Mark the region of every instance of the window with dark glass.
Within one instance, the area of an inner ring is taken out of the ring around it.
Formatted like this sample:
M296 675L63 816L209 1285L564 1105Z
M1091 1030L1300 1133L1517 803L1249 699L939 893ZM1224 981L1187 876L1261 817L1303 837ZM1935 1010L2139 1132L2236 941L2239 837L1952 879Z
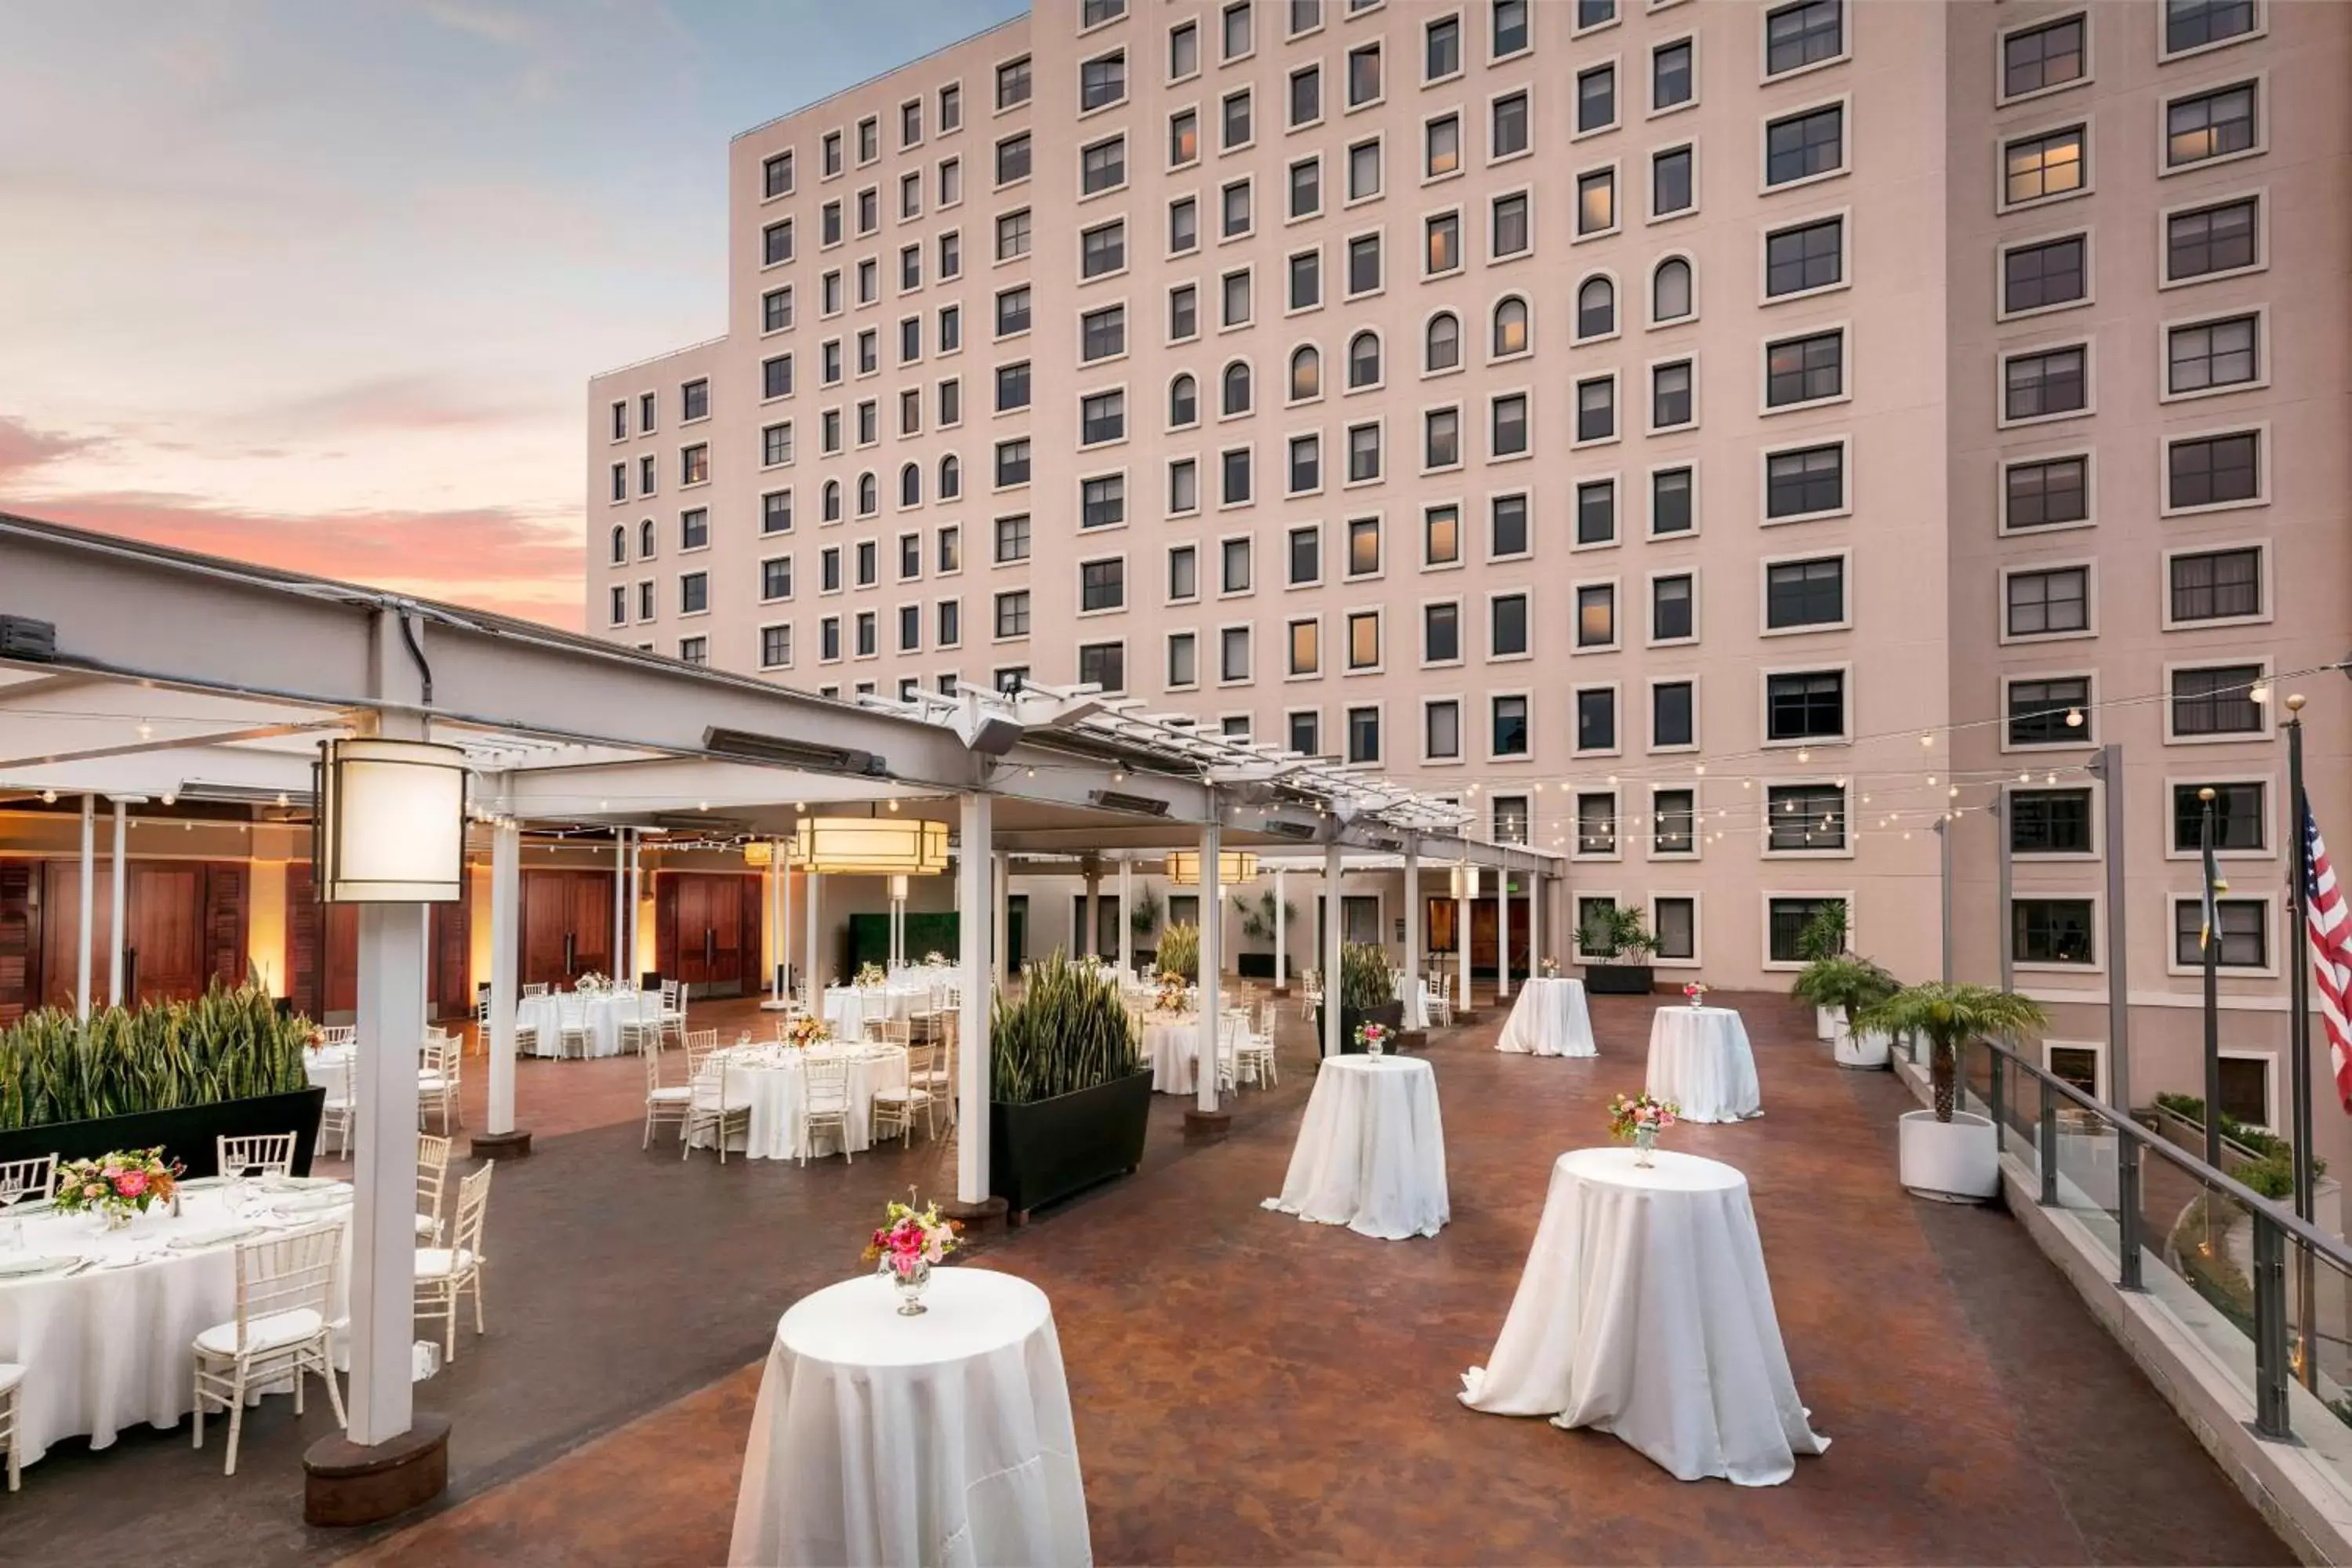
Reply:
M1526 152L1529 145L1529 103L1528 92L1522 91L1509 94L1494 101L1490 110L1489 159L1500 159Z
M2014 531L2084 521L2088 516L2088 457L2076 455L2011 465L2006 471L2004 485L2004 526Z
M1494 497L1490 503L1490 557L1502 558L1524 555L1530 550L1528 500L1524 493Z
M1652 191L1651 210L1653 216L1662 216L1687 210L1695 205L1695 153L1686 146L1656 153L1652 157Z
M1769 961L1776 963L1795 963L1804 961L1802 936L1807 927L1830 907L1844 907L1844 900L1794 897L1769 899L1768 905L1768 950Z
M2172 101L2167 105L2167 166L2178 168L2251 150L2258 141L2256 86L2251 81Z
M2258 320L2252 314L2171 329L2168 336L2167 390L2175 395L2202 392L2255 382L2260 378Z
M2253 32L2257 20L2255 0L2165 0L2164 21L2164 47L2167 53L2180 53Z
M1769 407L1788 406L1843 395L1843 331L1831 331L1768 344L1766 401Z
M1490 599L1490 658L1511 658L1527 654L1529 648L1528 599L1525 594L1507 594Z
M1525 697L1494 697L1491 705L1491 738L1490 755L1496 757L1525 756L1528 752L1528 701Z
M2091 791L2086 788L2047 788L2011 791L2008 797L2007 809L2012 852L2021 854L2091 854Z
M1767 794L1767 850L1777 852L1839 851L1846 847L1846 801L1843 788L1833 784L1811 784L1769 787Z
M2262 613L2262 553L2259 546L2176 554L2168 562L2169 617L2176 623L2259 616Z
M1842 557L1832 556L1802 561L1773 563L1766 568L1766 621L1768 629L1790 629L1811 626L1836 626L1845 621L1844 563Z
M2008 743L2016 746L2063 744L2089 746L2095 743L2088 677L2071 677L2012 681L2008 685L2006 727Z
M2215 900L2216 925L2211 939L2216 945L2216 967L2268 968L2267 903L2261 900L2221 898ZM2191 898L2174 900L2175 963L2183 967L2201 967L2205 959L2204 918L2200 900Z
M1452 603L1439 603L1423 605L1423 659L1424 663L1434 664L1456 662L1461 658L1459 606Z
M2177 509L2218 505L2257 499L2260 492L2260 435L2255 430L2177 440L2169 445L2168 454L2168 504Z
M1081 563L1081 611L1093 611L1121 608L1124 605L1124 560L1116 558Z
M1844 447L1833 444L1769 454L1766 460L1766 517L1776 520L1839 510L1843 505L1844 481Z
M1833 217L1769 234L1766 239L1766 294L1775 298L1829 287L1843 281L1843 218Z
M1381 734L1380 711L1376 707L1352 707L1347 710L1348 761L1352 763L1377 763L1381 759Z
M1695 687L1687 680L1658 682L1651 687L1651 747L1656 749L1690 746L1696 743L1695 722Z
M2089 626L2089 568L2077 566L2011 573L2006 578L2005 612L2007 631L2011 637L2053 635L2087 630Z
M1695 92L1693 46L1688 38L1657 47L1652 53L1652 110L1656 112L1692 101Z
M1844 708L1845 677L1842 671L1811 671L1769 675L1766 679L1767 740L1778 742L1839 738L1846 733Z
M1613 479L1580 481L1575 490L1575 539L1578 546L1612 543L1617 537L1616 516L1616 486Z
M1615 689L1608 688L1578 689L1573 698L1577 722L1576 749L1580 752L1614 751L1616 746Z
M1842 0L1801 0L1766 13L1766 75L1779 75L1840 56L1843 51Z
M1655 471L1651 478L1650 531L1654 536L1690 531L1696 523L1693 501L1694 471L1685 466Z
M2176 784L2172 786L2172 849L2182 854L2200 850L2204 805L2199 792L2206 787L2214 790L2214 847L2225 851L2260 851L2268 847L2264 784L2252 781L2207 784Z
M1843 106L1833 104L1769 121L1766 130L1765 184L1773 186L1832 172L1843 166Z
M2009 249L2002 257L2002 310L2012 314L2081 300L2087 297L2087 237L2076 235Z
M2018 899L2012 908L2013 952L2017 962L2086 965L2095 963L2095 911L2092 900L2071 899Z
M1615 384L1612 378L1597 377L1579 382L1577 388L1575 439L1580 442L1610 439L1615 436Z
M2259 198L2251 196L2171 215L2167 218L2166 280L2178 281L2248 268L2255 264Z
M2003 417L2016 421L2081 412L2088 407L2087 347L2076 345L2045 352L2011 356L2003 364Z
M2002 41L2002 96L2013 98L2083 79L2086 71L2085 36L2086 20L2083 16L2072 16L2007 35Z
M1614 855L1617 851L1616 800L1613 795L1599 792L1579 793L1576 803L1577 853L1582 855Z
M1081 484L1080 526L1083 530L1114 526L1125 521L1124 476L1112 475L1083 480Z
M1654 429L1665 429L1690 424L1695 416L1694 368L1691 362L1686 360L1654 366L1651 373L1652 391L1651 424Z
M1694 578L1686 573L1652 578L1651 640L1661 642L1688 639L1696 636Z

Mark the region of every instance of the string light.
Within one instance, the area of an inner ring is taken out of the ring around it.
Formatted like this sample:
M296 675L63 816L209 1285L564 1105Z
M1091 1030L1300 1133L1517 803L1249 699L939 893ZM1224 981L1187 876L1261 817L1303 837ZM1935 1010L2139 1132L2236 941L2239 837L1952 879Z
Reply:
M40 799L46 804L52 805L56 804L58 797L57 792L53 789L43 790Z

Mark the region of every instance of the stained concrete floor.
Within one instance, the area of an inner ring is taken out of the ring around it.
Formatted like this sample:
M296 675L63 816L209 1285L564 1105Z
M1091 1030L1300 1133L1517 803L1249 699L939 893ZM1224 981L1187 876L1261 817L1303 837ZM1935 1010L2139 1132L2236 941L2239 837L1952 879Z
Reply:
M1499 1331L1558 1152L1600 1140L1607 1096L1638 1087L1651 999L1594 998L1598 1060L1536 1060L1493 1052L1493 1021L1433 1041L1446 1119L1454 1222L1438 1239L1384 1244L1259 1210L1279 1184L1313 1068L1303 1025L1286 1026L1282 1088L1244 1097L1227 1143L1185 1149L1175 1100L1159 1099L1145 1170L977 1249L967 1265L1019 1271L1052 1295L1069 1376L1098 1562L2285 1563L2287 1554L2005 1214L1914 1202L1894 1184L1893 1118L1910 1102L1888 1076L1838 1072L1798 1009L1778 997L1743 996L1769 1115L1738 1127L1676 1129L1670 1144L1734 1163L1749 1175L1784 1336L1801 1391L1835 1446L1778 1489L1681 1485L1611 1437L1467 1412L1453 1394ZM432 1515L358 1539L299 1524L299 1448L327 1425L273 1399L256 1413L236 1479L176 1433L141 1433L96 1456L62 1446L0 1504L0 1561L130 1555L178 1563L302 1562L694 1564L723 1559L751 1401L776 1315L802 1293L849 1273L874 1209L909 1184L944 1192L952 1172L944 1145L793 1168L639 1152L635 1063L529 1065L520 1089L526 1121L545 1111L538 1153L500 1172L492 1210L491 1332L418 1392L419 1405L454 1417L453 1489Z

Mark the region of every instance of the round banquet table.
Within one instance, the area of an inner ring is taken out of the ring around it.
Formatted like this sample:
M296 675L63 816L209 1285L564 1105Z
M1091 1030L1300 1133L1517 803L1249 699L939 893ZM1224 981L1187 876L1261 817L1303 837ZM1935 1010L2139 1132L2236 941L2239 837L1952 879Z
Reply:
M824 991L822 1014L835 1039L853 1041L864 1038L867 1022L897 1021L932 1008L935 991L929 984L909 984L896 981L880 987L829 986Z
M1738 1013L1719 1007L1665 1006L1654 1013L1645 1087L1651 1097L1676 1104L1679 1120L1701 1123L1735 1121L1761 1115L1760 1091L1750 1046Z
M342 1203L280 1216L260 1213L284 1194L253 1196L258 1221L238 1222L221 1187L184 1188L179 1217L159 1208L121 1231L101 1233L91 1216L19 1209L26 1253L96 1261L80 1272L0 1279L0 1360L27 1368L18 1393L18 1440L24 1463L37 1461L53 1442L86 1435L94 1449L109 1447L123 1429L142 1422L170 1428L192 1410L193 1341L202 1331L235 1319L235 1242L197 1245L242 1222L284 1232L333 1222L344 1226L342 1263L331 1288L335 1318L348 1315L349 1191L337 1183L315 1190L341 1193ZM6 1221L0 1221L0 1263L16 1256L5 1247Z
M1811 1431L1786 1359L1745 1176L1722 1163L1669 1151L1655 1152L1651 1168L1637 1166L1635 1150L1622 1147L1574 1150L1556 1161L1538 1231L1501 1334L1486 1363L1465 1373L1464 1404L1501 1415L1548 1415L1560 1427L1590 1426L1612 1433L1684 1481L1719 1477L1747 1486L1777 1485L1792 1477L1795 1455L1819 1455L1830 1441Z
M1171 1015L1155 1012L1145 1014L1142 1030L1144 1057L1151 1069L1153 1092L1191 1095L1196 1091L1196 1071L1199 1056L1200 1026L1197 1014Z
M784 1160L823 1156L839 1152L839 1142L829 1130L811 1138L805 1124L808 1058L844 1055L848 1062L847 1144L852 1154L869 1148L874 1097L879 1089L905 1089L908 1073L908 1054L900 1048L809 1047L770 1045L727 1048L714 1055L704 1066L704 1080L717 1080L720 1065L725 1067L725 1097L730 1105L749 1108L748 1131L730 1135L728 1149L751 1159ZM695 1134L694 1147L712 1147L713 1136L707 1128Z
M1043 1291L1023 1279L974 1268L946 1267L933 1271L922 1316L899 1316L891 1283L872 1274L830 1286L799 1300L781 1318L757 1401L743 1467L729 1562L735 1564L1088 1564L1092 1554L1070 1404L1050 1305Z
M1279 1196L1264 1205L1315 1223L1343 1225L1362 1235L1388 1240L1436 1236L1450 1217L1442 1122L1433 1071L1428 1060L1391 1056L1351 1055L1323 1058Z
M355 1067L355 1053L353 1047L347 1046L331 1046L314 1049L306 1047L303 1055L307 1079L312 1086L341 1087L336 1081Z
M1526 980L1497 1040L1496 1050L1538 1056L1588 1058L1597 1056L1583 984L1576 978L1536 976Z
M561 1028L566 1025L577 1027L584 1023L589 1034L588 1056L596 1058L621 1054L620 1028L624 1019L641 1022L657 1020L661 1007L660 992L625 991L583 995L575 992L522 998L517 1004L517 1026L533 1031L530 1056L551 1058L561 1056Z

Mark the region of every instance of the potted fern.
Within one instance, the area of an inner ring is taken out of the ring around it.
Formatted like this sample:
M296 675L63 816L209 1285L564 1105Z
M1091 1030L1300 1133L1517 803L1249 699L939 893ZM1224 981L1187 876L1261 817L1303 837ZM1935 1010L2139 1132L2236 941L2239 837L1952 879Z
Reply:
M1799 931L1796 944L1799 960L1809 965L1846 954L1850 927L1844 900L1832 900L1824 903ZM1845 1019L1831 1005L1816 1004L1816 1038L1833 1042L1845 1026Z
M1397 998L1396 974L1383 948L1376 943L1346 943L1340 954L1339 997L1342 1054L1360 1054L1364 1047L1355 1042L1361 1026L1371 1023L1381 1024L1395 1039L1402 1027L1402 1002Z
M1886 1067L1890 1058L1891 1038L1884 1033L1851 1028L1851 1019L1900 989L1895 978L1870 960L1845 952L1813 960L1798 976L1791 987L1791 994L1834 1016L1835 1025L1832 1037L1835 1058L1840 1067L1875 1068Z
M1114 983L1087 966L1072 965L1058 950L1033 967L1018 1000L999 996L991 1016L991 1188L1015 1215L1138 1168L1142 1155L1150 1113L1150 1075L1141 1058L1139 1036Z
M1658 944L1647 929L1643 910L1611 903L1591 912L1579 933L1578 942L1584 958L1586 989L1594 994L1648 994L1654 988L1654 971L1648 960Z
M2025 997L1981 985L1937 982L1906 987L1866 1007L1851 1022L1853 1030L1922 1037L1929 1043L1932 1110L1906 1112L1899 1123L1900 1181L1916 1194L1951 1202L1980 1201L1999 1192L1999 1139L1991 1120L1958 1109L1962 1054L1971 1039L1989 1037L2013 1044L2047 1021L2042 1007Z

